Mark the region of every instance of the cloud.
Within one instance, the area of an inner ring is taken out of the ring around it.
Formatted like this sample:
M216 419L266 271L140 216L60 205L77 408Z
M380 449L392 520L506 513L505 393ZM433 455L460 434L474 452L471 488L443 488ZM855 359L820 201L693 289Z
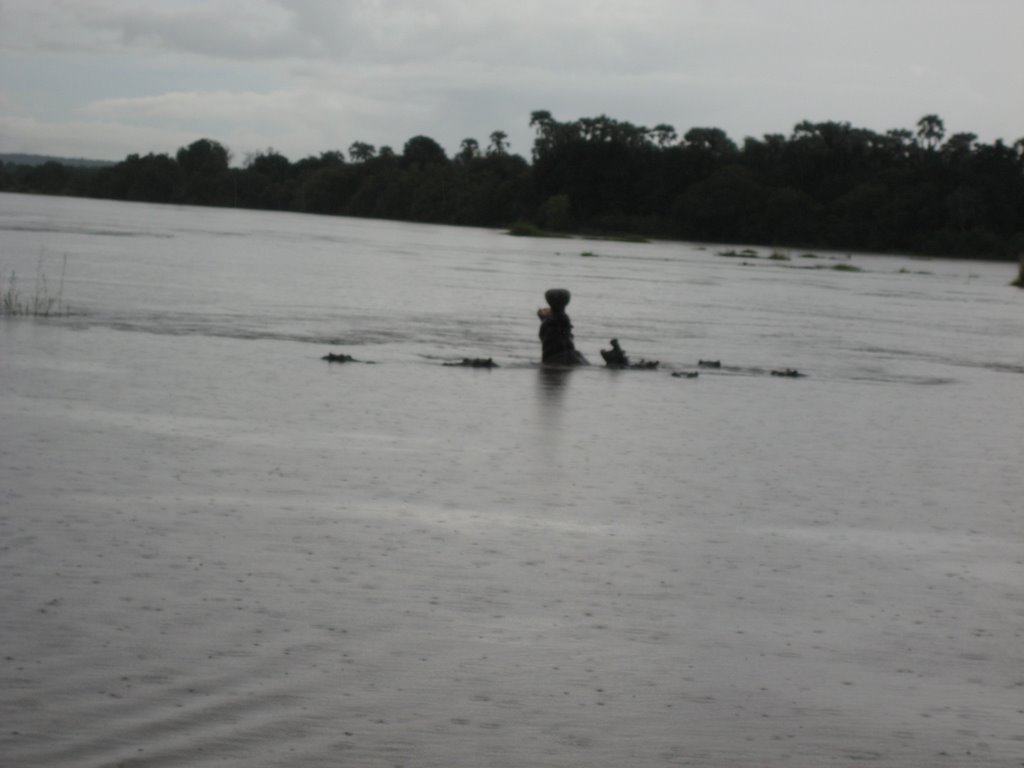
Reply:
M771 132L788 133L799 120L845 120L877 130L911 126L923 113L941 113L951 130L973 130L985 139L1024 134L1024 108L1009 95L1024 88L1024 59L1014 37L1024 22L1024 6L1016 0L981 0L973 4L919 0L829 0L516 0L162 0L0 0L0 53L9 60L0 70L0 96L16 108L5 113L60 134L62 125L118 124L121 136L216 138L240 153L272 145L291 156L346 146L356 139L399 147L414 134L430 135L452 152L467 135L484 142L490 130L507 130L514 150L528 156L533 134L527 125L530 110L547 108L560 119L603 114L639 124L672 123L681 133L694 125L723 127L734 139ZM125 143L120 156L152 145Z

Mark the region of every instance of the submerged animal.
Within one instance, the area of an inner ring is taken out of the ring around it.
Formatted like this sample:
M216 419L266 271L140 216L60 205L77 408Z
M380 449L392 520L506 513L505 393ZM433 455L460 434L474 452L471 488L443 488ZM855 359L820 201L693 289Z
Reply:
M321 358L321 359L332 363L359 362L351 356L343 353L329 353Z
M330 363L347 363L351 362L358 363L373 364L372 361L364 361L358 360L347 354L341 353L335 353L331 352L321 358L321 359Z
M542 363L549 365L589 365L588 361L575 347L572 330L573 326L565 310L571 298L570 290L554 288L545 292L545 299L550 306L538 309L537 316L542 321L538 332L542 345Z
M492 358L465 358L461 361L457 362L446 362L442 364L447 367L462 367L485 368L491 368L500 367L494 362Z
M607 350L601 349L600 353L605 362L607 367L623 368L629 366L629 358L621 347L617 337L610 340L611 349Z
M653 361L641 360L635 363L631 363L625 352L621 347L617 338L612 338L610 342L612 349L608 350L600 349L600 353L608 368L627 369L642 369L651 370L657 368L660 361Z

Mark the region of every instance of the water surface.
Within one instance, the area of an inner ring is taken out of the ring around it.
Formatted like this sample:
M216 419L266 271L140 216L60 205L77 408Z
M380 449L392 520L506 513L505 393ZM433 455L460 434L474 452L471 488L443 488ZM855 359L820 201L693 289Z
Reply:
M499 232L337 218L0 195L0 270L29 292L40 268L52 288L63 268L63 317L0 319L0 750L4 762L20 766L335 765L382 766L826 766L867 760L879 765L1018 765L1024 750L1024 479L1024 308L1008 265L790 251L790 261L721 258L713 245L514 239ZM661 360L658 371L541 369L534 311L553 286L570 287L578 346L593 362L614 335L632 357ZM493 357L493 371L443 367L464 357ZM320 356L341 351L375 364L328 365ZM795 379L769 375L787 367L806 375Z

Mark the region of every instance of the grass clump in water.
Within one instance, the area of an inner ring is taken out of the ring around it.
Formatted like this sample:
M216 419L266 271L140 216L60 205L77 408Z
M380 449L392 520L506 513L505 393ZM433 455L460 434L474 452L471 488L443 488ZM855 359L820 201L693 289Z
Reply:
M777 251L775 251L769 256L769 260L780 261L790 261L790 257L787 255Z
M0 316L30 316L45 317L55 314L64 314L66 310L63 303L63 288L68 256L64 255L58 287L55 292L51 291L44 271L42 258L38 261L33 293L29 295L22 294L18 282L16 272L12 270L5 286L0 275Z
M755 259L759 258L758 252L755 250L747 248L739 251L731 250L721 251L717 253L718 256L728 258L750 258Z
M859 267L855 266L851 264L839 263L841 264L835 264L830 268L836 271L847 272L862 272L863 270Z

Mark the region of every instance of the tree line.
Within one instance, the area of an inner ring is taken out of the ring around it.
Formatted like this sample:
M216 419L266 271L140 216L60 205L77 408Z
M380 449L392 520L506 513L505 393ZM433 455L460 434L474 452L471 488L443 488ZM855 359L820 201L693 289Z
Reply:
M485 146L468 137L451 158L431 137L414 136L398 151L356 140L346 152L331 150L293 162L272 148L246 156L240 167L231 167L229 151L217 141L203 138L170 154L129 155L124 161L105 168L72 167L54 161L36 166L0 164L0 190L155 202L238 207L490 227L525 222L548 231L627 235L706 241L1015 259L1024 251L1024 141L983 143L972 132L947 135L942 119L935 115L923 116L914 129L895 129L880 133L843 122L800 122L789 136L771 134L736 145L722 129L694 127L680 137L670 124L649 128L602 116L560 122L547 111L534 111L529 118L535 134L530 161L509 152L506 133L494 130Z

